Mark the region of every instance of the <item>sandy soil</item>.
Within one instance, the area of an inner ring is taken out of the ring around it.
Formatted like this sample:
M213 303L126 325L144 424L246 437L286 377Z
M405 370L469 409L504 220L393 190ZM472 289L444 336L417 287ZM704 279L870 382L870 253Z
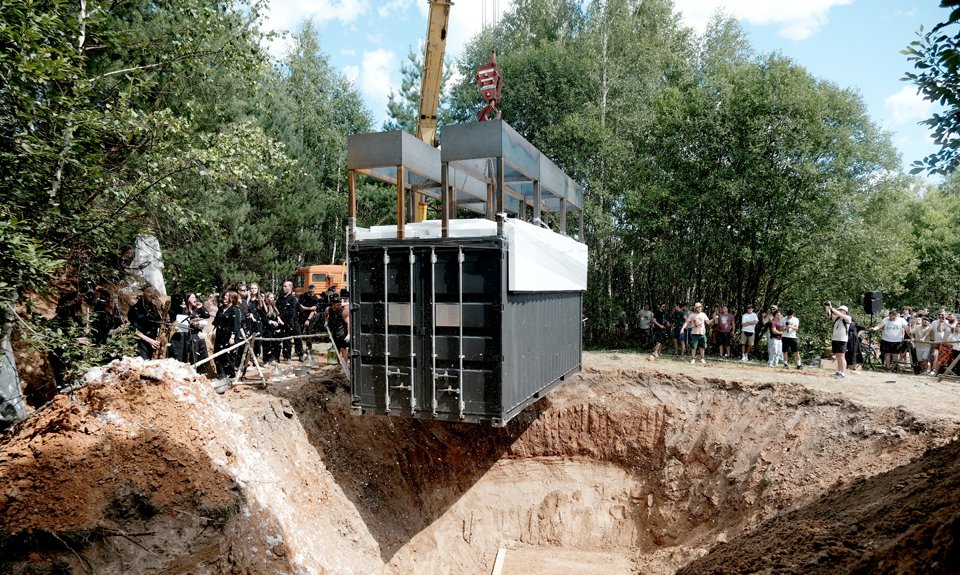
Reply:
M850 572L944 572L956 550L960 384L904 375L857 373L838 383L827 370L778 370L756 365L712 362L704 366L634 354L587 353L583 372L519 415L506 428L351 415L343 378L332 367L299 368L262 390L244 385L217 396L209 382L174 362L127 360L90 375L91 384L71 397L61 396L0 440L0 573L384 573L490 573L498 548L507 549L504 573L635 573Z

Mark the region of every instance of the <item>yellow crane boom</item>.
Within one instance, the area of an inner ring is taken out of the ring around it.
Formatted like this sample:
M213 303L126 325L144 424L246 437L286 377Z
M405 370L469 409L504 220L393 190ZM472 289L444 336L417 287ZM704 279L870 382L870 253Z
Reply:
M430 5L422 77L418 119L417 124L417 137L426 143L436 146L437 115L438 111L450 6L452 2L445 0L428 0Z

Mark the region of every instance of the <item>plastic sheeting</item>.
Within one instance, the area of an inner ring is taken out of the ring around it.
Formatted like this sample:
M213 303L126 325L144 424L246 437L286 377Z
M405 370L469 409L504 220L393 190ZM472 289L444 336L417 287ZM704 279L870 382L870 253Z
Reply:
M26 416L24 400L21 389L10 337L14 320L12 309L13 301L0 303L0 331L0 373L0 432Z
M515 219L508 219L504 224L504 237L507 242L509 254L508 287L509 291L540 292L573 291L586 291L587 285L588 250L586 245L562 234ZM484 237L495 236L497 232L496 222L484 219L450 220L448 234L452 238ZM441 237L441 222L436 219L422 222L406 224L404 228L405 239L428 239ZM371 228L356 228L356 240L396 239L397 226L376 226Z
M466 219L462 220L449 220L448 237L476 237L495 236L497 232L497 226L495 222L484 219ZM441 238L442 222L438 220L427 220L421 222L406 224L404 228L404 239L416 239ZM397 233L397 225L386 225L367 228L356 228L356 236L358 240L396 239Z
M508 220L504 225L504 234L509 246L508 290L513 291L545 292L556 291L586 291L587 285L588 250L586 245L564 235L518 220Z
M147 283L156 288L161 295L167 295L163 273L164 264L161 250L158 239L154 236L139 234L136 239L134 259L130 266L134 273L139 273Z

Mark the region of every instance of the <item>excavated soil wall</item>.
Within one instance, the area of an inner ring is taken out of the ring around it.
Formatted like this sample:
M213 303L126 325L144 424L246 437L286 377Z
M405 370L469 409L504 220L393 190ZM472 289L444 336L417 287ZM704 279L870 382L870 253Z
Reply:
M957 422L921 417L897 407L868 407L794 383L743 381L642 369L589 368L517 417L505 429L349 414L349 397L334 370L320 370L261 389L240 386L218 397L207 382L177 363L127 360L90 376L91 384L70 398L63 396L2 439L0 447L0 571L16 573L490 573L498 549L507 549L504 573L670 573L785 511L799 509L868 478L905 464L955 437Z

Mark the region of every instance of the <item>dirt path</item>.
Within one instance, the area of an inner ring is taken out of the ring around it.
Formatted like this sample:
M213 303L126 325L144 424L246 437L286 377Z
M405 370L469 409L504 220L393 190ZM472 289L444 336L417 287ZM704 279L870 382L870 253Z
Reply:
M842 380L835 379L831 368L806 368L802 370L777 368L771 368L760 362L743 363L736 361L709 359L706 365L691 365L688 360L668 355L655 360L651 355L632 352L585 352L584 357L584 368L605 370L612 369L638 370L749 382L766 383L773 381L799 384L816 391L838 393L854 402L869 407L902 407L906 410L925 417L950 421L960 424L960 382L902 373L852 371Z

